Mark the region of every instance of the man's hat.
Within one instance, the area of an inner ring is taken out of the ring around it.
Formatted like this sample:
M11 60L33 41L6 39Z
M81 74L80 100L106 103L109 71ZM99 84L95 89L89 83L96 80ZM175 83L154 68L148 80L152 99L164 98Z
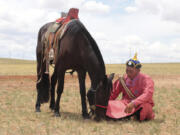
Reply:
M141 64L139 60L137 60L137 54L136 52L133 58L128 60L126 63L127 66L134 67L138 69L140 69L142 65Z

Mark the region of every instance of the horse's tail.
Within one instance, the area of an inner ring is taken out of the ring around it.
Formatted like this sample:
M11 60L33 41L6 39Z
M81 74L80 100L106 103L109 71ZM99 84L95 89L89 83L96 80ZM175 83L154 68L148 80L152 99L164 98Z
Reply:
M49 74L45 74L46 68L46 61L44 59L43 44L41 40L42 36L44 33L44 27L42 27L39 32L38 35L38 39L36 51L37 59L37 81L36 85L38 97L38 101L41 103L45 103L49 101L50 89L50 83Z
M40 77L36 84L37 92L38 92L38 96L40 103L45 103L49 101L49 97L50 93L49 95L50 91L50 83L49 74L47 74L43 73L41 77L41 79Z

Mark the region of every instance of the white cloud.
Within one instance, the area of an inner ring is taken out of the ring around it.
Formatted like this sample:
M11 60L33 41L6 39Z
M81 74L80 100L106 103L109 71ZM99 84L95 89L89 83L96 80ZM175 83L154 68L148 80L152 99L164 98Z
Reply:
M54 10L59 10L59 12L63 11L65 10L66 12L69 8L74 7L80 7L85 0L40 0L39 2L39 6L47 9Z
M88 2L84 3L82 9L89 12L100 13L108 13L110 11L110 7L109 6L102 3L103 2L90 1L86 1Z
M161 6L160 7L160 2L158 2L154 0L135 0L135 3L138 8L147 12L155 14L158 14L160 10Z
M178 0L173 0L169 1L165 0L163 1L162 2L162 8L163 6L162 11L162 15L163 19L173 21L179 23L180 23L180 15L179 17L180 9L180 1Z
M178 0L162 0L158 1L154 0L135 0L135 4L126 4L127 7L118 9L119 4L114 8L107 4L107 1L85 0L52 0L54 1L46 0L42 0L38 1L34 0L29 1L23 0L20 2L16 0L8 0L4 1L0 1L1 8L0 9L0 47L4 49L0 51L0 57L22 58L29 59L35 59L35 51L37 39L37 34L40 27L44 24L50 21L53 21L59 17L61 11L68 11L70 7L76 7L80 9L79 14L80 19L97 42L106 63L125 63L137 50L139 59L143 62L176 62L180 61L180 45L179 47L180 39L180 21L179 15L180 5ZM121 4L129 0L113 0ZM129 14L124 14L121 9L124 8Z
M123 37L118 40L113 42L111 41L102 42L99 44L100 48L103 53L104 54L108 54L103 58L109 63L124 63L130 58L132 58L136 51L137 53L138 51L138 59L142 62L149 62L147 63L156 62L179 62L180 56L179 51L180 53L180 46L176 43L171 42L167 44L164 44L160 42L156 41L151 43L144 40L139 37L135 36L131 35L133 36ZM111 46L111 49L108 48L110 48L109 45Z
M138 10L137 7L128 6L130 7L126 7L125 9L128 13L132 13L137 11Z
M61 0L39 0L41 1L37 2L39 6L39 7L43 8L42 7L51 11L54 10L61 12L62 11L68 12L69 8L74 7L78 8L83 12L104 13L108 13L110 11L110 7L108 5L101 3L103 2L98 2L94 0L65 0L67 1Z
M157 15L161 15L162 19L172 21L179 23L180 23L180 15L179 17L180 9L180 1L178 0L135 0L135 2L134 6L130 6L125 8L126 11L129 12L137 12L137 11L142 13L143 12L152 14Z

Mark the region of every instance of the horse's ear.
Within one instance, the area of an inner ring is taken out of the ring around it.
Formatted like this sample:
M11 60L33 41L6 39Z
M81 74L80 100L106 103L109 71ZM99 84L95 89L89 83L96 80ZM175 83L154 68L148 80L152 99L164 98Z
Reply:
M109 79L112 81L114 77L115 73L111 73L108 78Z

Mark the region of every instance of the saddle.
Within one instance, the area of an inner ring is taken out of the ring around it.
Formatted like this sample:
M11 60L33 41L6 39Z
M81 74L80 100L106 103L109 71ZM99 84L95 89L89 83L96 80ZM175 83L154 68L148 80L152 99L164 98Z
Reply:
M58 51L58 41L62 38L65 33L67 29L68 24L70 23L72 19L78 19L78 11L80 10L73 8L71 8L68 13L66 17L64 17L65 14L63 13L61 18L58 19L50 26L45 34L45 38L44 43L45 47L44 48L44 55L45 53L43 60L46 61L46 69L45 73L48 74L49 74L49 64L55 64L56 62L56 58Z

